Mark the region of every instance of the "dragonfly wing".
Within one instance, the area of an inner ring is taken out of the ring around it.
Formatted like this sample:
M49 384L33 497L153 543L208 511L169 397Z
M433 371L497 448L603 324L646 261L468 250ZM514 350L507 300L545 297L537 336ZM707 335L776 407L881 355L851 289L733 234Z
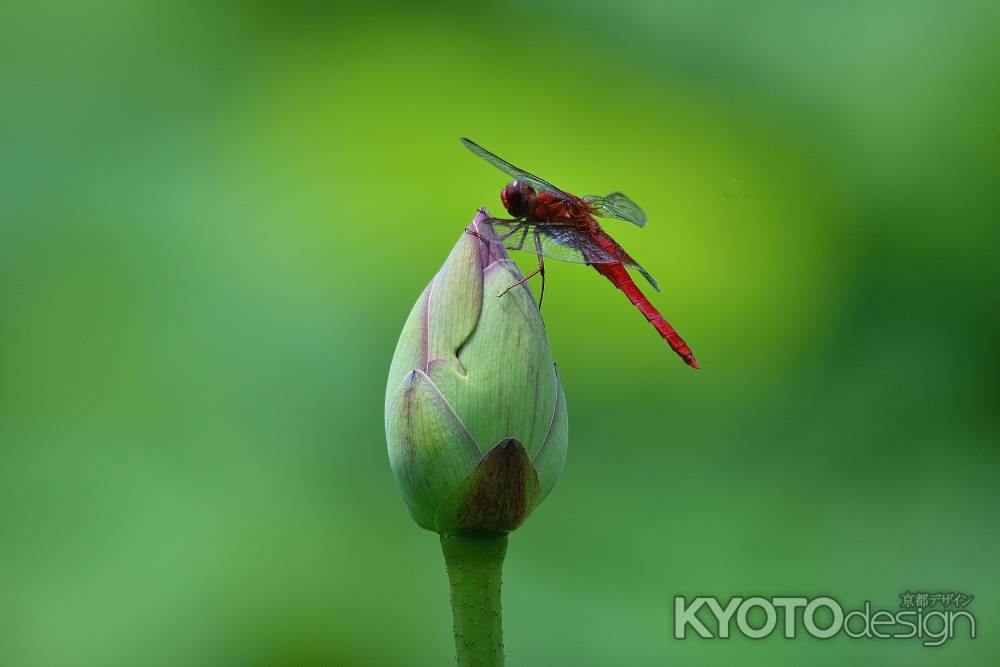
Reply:
M493 219L482 221L492 227L493 234L483 234L479 236L486 242L504 246L507 250L518 250L537 254L540 250L544 257L567 262L590 264L624 263L631 261L620 248L606 249L596 242L590 234L574 226L547 222L535 223L518 220Z
M563 261L591 264L605 264L622 263L627 256L619 247L604 247L596 242L593 235L574 226L555 224L537 224L538 240L544 256ZM526 250L536 250L533 240L525 245Z
M599 246L609 249L609 253L619 258L617 261L628 267L636 270L643 276L656 291L660 291L656 280L640 265L612 238L605 232L602 229L599 233L599 239L595 241Z
M531 224L520 220L494 219L483 219L481 223L485 229L476 236L485 242L510 250L518 250L528 243L524 240L531 237Z
M610 237L602 232L599 239L592 234L575 226L555 223L532 223L519 220L491 219L482 221L492 228L492 233L478 235L486 242L502 246L507 250L515 250L533 253L541 252L544 257L561 261L585 264L622 264L637 271L659 292L659 288L655 279Z
M657 292L661 291L655 279L641 266L635 261L630 259L630 262L626 263L626 266L634 269L640 273Z
M463 136L460 141L467 149L509 175L530 185L537 191L543 191L553 193L564 199L573 200L572 196L550 183L538 177L515 166Z
M622 264L639 272L656 291L660 291L656 280L611 238L602 232L602 238L611 243L598 243L592 234L571 226L541 224L537 226L543 256L564 261L591 264ZM529 251L535 249L530 232L523 249Z
M631 222L640 227L645 227L647 220L646 215L630 198L619 192L614 192L605 197L595 196L587 196L583 198L597 209L599 216L615 218Z

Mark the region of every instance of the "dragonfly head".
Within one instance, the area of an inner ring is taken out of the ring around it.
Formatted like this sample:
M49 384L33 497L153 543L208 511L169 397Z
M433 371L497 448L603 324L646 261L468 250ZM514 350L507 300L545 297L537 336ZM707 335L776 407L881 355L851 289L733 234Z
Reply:
M534 201L535 193L534 189L526 183L520 180L514 180L504 187L500 194L503 205L512 216L518 218L524 218L530 215L532 211L532 202Z

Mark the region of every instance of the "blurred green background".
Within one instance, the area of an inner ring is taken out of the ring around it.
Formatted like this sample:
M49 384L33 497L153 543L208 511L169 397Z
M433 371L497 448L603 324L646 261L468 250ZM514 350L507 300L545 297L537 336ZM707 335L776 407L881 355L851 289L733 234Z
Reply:
M442 665L453 660L447 581L437 538L412 524L393 484L385 452L382 411L388 363L408 311L481 203L498 213L504 176L460 147L462 134L571 191L601 193L622 188L648 211L649 227L607 226L665 288L652 299L692 345L704 369L686 369L620 294L589 268L550 262L544 316L566 389L571 431L568 465L556 490L511 541L505 573L505 636L510 665L995 665L1000 657L998 474L1000 75L1000 7L994 2L511 2L415 4L41 2L0 8L3 95L0 160L0 666ZM674 640L674 595L833 594L847 607L895 608L906 590L972 593L981 636L929 649L912 640Z

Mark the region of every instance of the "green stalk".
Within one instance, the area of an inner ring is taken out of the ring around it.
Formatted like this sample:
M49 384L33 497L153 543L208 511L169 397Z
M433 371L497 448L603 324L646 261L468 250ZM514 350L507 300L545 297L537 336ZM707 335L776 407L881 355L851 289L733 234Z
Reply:
M450 582L457 667L502 667L504 663L501 610L501 569L507 546L507 535L503 533L467 533L440 537Z

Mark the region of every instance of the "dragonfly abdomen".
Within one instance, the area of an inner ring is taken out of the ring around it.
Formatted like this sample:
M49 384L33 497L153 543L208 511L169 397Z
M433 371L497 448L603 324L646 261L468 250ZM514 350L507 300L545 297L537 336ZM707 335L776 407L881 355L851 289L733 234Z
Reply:
M693 368L698 369L699 365L690 348L683 339L634 283L624 266L618 262L613 264L592 264L597 271L606 277L629 298L630 302L635 305L676 354L682 358L684 362Z

